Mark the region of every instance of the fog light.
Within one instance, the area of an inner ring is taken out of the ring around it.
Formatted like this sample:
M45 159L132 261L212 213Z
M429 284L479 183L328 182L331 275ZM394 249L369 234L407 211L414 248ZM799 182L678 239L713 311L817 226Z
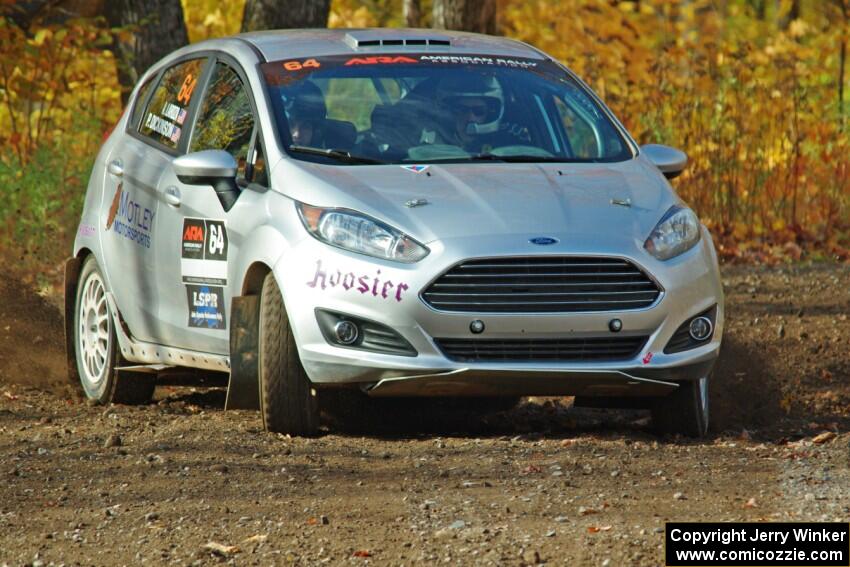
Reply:
M356 342L359 337L359 330L356 324L350 321L344 320L340 320L333 327L336 338L342 345L351 345Z
M693 319L690 324L689 329L689 334L694 340L701 341L705 340L712 334L712 323L707 317L701 316Z

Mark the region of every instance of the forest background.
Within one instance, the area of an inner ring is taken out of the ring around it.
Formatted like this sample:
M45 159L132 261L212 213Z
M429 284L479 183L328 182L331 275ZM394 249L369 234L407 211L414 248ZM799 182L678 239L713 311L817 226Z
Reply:
M27 2L0 0L0 256L6 268L43 287L61 282L61 262L69 254L92 164L102 140L120 116L127 93L140 73L157 59L183 44L253 29L288 27L336 27L397 26L449 28L496 33L531 43L566 63L600 95L640 143L664 143L686 150L691 160L686 173L672 183L710 228L724 261L771 263L793 261L850 261L850 137L846 88L847 46L850 35L850 0L232 0L43 0Z

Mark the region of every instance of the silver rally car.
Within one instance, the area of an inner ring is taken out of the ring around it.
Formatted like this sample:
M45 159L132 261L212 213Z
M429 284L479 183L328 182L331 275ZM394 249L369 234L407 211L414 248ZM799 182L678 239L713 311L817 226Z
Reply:
M702 436L708 430L708 383L720 346L725 312L716 256L708 231L667 182L686 167L686 154L658 144L639 147L597 96L567 68L531 46L504 38L417 29L263 31L185 46L156 64L140 79L120 120L100 151L90 181L71 259L66 264L66 331L70 373L97 402L141 403L150 400L158 373L177 367L228 374L227 408L259 408L268 431L315 435L327 393L368 405L368 397L466 397L470 408L495 397L574 395L578 403L651 408L658 431Z

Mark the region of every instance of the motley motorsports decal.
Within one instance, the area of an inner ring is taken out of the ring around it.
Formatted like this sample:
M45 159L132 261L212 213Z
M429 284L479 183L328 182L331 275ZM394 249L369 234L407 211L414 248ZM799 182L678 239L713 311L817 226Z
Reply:
M145 204L139 201L128 191L124 190L123 183L119 183L107 216L106 228L127 239L145 248L150 248L153 225L155 214L154 210Z
M223 288L217 286L195 285L186 285L189 314L188 326L192 327L222 330L226 329L225 310Z
M181 243L181 271L183 283L189 283L206 284L224 286L227 282L227 271L228 239L225 221L196 218L184 218Z
M384 300L394 298L398 302L402 302L404 292L410 289L408 284L381 278L381 270L377 269L374 275L356 273L352 271L344 272L338 269L323 269L321 260L317 260L316 265L316 271L312 280L305 283L309 287L324 290L331 288L339 288L346 291L358 292L365 295L370 294L375 297L380 297Z

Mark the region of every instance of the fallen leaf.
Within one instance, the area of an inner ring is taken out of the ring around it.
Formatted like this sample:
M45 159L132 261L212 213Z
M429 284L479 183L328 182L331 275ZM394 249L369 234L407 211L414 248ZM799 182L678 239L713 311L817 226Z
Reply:
M4 397L12 401L18 400L18 396L14 395L8 391L4 391Z
M226 545L211 541L207 543L203 548L217 555L224 557L230 556L240 552L239 547L230 545Z
M578 511L580 515L589 515L598 513L598 511L594 509L590 508L583 507L579 507Z
M750 498L743 506L743 508L748 509L754 508L757 507L756 499L754 498Z
M526 467L522 470L522 474L527 474L538 473L542 472L540 467L539 467L535 465L530 465Z
M312 518L308 518L306 522L308 526L309 525L315 525L319 524L319 519L314 517L310 517Z
M262 534L256 534L256 535L249 537L242 541L245 543L250 543L261 542L265 541L268 537L268 535Z
M596 533L606 531L608 531L612 529L612 525L608 525L604 526L589 526L588 528L588 532L591 533Z
M824 431L812 439L812 442L816 444L822 444L833 439L837 436L835 432L829 431Z
M367 558L372 556L371 552L370 552L366 550L358 550L353 553L353 557Z

